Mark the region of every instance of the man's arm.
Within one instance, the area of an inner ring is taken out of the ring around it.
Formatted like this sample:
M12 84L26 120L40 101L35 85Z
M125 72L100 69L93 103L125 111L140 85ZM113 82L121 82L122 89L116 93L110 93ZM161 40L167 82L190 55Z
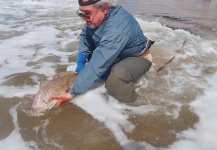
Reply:
M79 94L84 92L97 80L101 78L101 77L108 69L123 50L126 46L129 40L129 36L126 35L121 33L114 33L112 34L108 34L102 38L100 44L94 51L91 59L80 72L73 85L70 89L69 91L71 94L75 94L73 93Z
M86 34L87 27L85 24L82 30L82 31L79 36L78 51L77 62L77 66L75 71L79 73L84 67L87 60L88 56L89 55L91 54L95 47L93 41L91 37L88 37L87 32Z
M100 45L95 49L91 59L80 72L73 84L72 88L71 86L68 93L66 93L58 95L51 95L52 100L53 99L58 99L57 106L61 105L61 104L73 99L75 96L84 92L98 79L100 79L100 78L112 64L114 61L122 51L126 45L128 41L129 41L128 36L121 34L110 34L112 35L107 35L102 41Z

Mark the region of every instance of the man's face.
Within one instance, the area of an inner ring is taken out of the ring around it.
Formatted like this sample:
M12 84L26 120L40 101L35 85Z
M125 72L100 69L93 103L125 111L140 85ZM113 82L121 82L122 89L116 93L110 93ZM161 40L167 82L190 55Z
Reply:
M107 9L103 7L101 9L95 4L91 5L85 6L79 6L79 8L82 14L80 15L81 17L86 23L90 28L94 28L99 26L102 22L106 13L107 13L108 9Z

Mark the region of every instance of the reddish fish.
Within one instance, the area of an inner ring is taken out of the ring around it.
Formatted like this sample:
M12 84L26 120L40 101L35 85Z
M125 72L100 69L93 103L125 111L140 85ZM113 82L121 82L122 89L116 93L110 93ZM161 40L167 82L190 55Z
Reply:
M41 82L39 91L38 92L35 96L32 103L31 108L31 115L37 115L43 112L43 111L48 110L52 108L56 105L57 101L58 100L52 99L49 97L54 94L56 94L54 95L61 94L67 92L77 76L77 73L75 72L64 72L58 74L53 77L53 80L48 81L44 82Z

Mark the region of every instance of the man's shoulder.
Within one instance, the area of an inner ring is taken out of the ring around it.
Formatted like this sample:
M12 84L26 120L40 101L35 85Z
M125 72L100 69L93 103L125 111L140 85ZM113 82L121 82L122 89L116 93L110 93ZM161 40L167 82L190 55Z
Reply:
M136 28L134 27L138 24L135 18L121 6L116 6L113 10L110 17L109 18L105 26L110 30L110 31L114 29L115 30L125 30L129 28L129 30L133 28L132 27Z
M111 17L112 19L116 19L116 18L120 20L123 20L119 18L122 17L128 18L133 17L130 13L121 6L119 5L118 5L114 7L112 13L111 12Z

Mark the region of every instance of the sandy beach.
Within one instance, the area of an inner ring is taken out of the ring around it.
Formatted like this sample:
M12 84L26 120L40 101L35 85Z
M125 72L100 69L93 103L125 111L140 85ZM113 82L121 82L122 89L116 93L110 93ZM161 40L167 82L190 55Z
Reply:
M197 130L205 121L200 112L207 110L213 110L211 114L207 113L215 121L216 112L210 107L214 104L198 103L204 94L206 100L210 100L215 96L206 96L215 93L208 87L216 88L213 84L217 70L216 58L217 44L217 0L163 0L119 0L119 3L137 18L144 32L151 39L155 40L156 44L151 49L154 60L152 69L142 78L138 92L140 96L138 101L129 105L120 104L107 94L103 86L85 94L71 103L67 103L48 111L44 115L36 117L30 116L27 113L30 108L32 100L39 87L39 79L50 79L53 74L67 70L68 65L75 65L78 37L83 23L74 13L77 9L77 5L67 6L72 3L66 0L63 5L61 0L56 7L55 2L47 0L48 6L31 0L20 3L14 3L9 6L4 6L4 15L8 20L0 18L1 52L2 60L0 65L1 73L0 86L1 90L0 101L0 148L14 150L35 149L46 150L50 149L55 150L99 150L123 150L172 150L181 147L183 141L192 142L192 150L199 149L195 145L204 144L199 150L211 150L216 146L216 129L211 125L201 132ZM160 73L156 73L156 69L175 55L175 61ZM197 139L197 133L208 135L211 140ZM19 4L23 7L19 13ZM207 129L213 128L213 132ZM194 133L188 133L189 129Z

